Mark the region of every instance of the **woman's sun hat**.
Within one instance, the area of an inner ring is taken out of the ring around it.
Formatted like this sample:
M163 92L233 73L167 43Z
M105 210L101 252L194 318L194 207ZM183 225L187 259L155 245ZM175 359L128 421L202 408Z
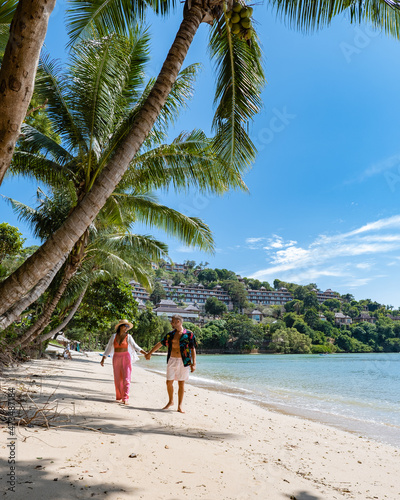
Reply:
M128 325L129 328L128 329L129 331L132 327L133 329L133 324L127 320L125 319L123 319L119 321L115 327L115 330L118 330L118 327L121 325Z

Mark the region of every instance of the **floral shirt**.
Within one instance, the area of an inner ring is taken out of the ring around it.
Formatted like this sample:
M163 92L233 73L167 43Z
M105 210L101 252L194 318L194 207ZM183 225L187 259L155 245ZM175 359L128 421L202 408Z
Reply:
M194 334L189 330L184 329L180 339L180 350L183 363L185 367L191 365L191 349L196 348L197 344ZM162 345L168 347L167 364L171 355L172 347L172 341L174 337L176 330L173 330L165 335L163 339L160 341Z

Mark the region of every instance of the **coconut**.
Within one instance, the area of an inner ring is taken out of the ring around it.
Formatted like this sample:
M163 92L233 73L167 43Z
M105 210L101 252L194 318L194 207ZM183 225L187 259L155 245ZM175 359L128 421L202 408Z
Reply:
M230 19L232 15L232 11L227 11L226 14L225 14L228 19Z
M240 23L243 28L247 29L251 27L251 22L248 18L245 18L241 19Z
M241 18L245 18L250 17L249 14L249 9L247 7L243 7L240 12L240 16Z
M240 24L236 23L238 24L233 24L231 31L234 34L238 34L240 32L241 28Z
M242 9L242 5L239 3L234 3L232 9L233 11L237 13L241 11Z
M253 14L253 8L251 7L247 7L248 16L246 17L251 17Z
M239 14L238 13L234 13L231 18L231 22L234 24L239 23L241 19Z

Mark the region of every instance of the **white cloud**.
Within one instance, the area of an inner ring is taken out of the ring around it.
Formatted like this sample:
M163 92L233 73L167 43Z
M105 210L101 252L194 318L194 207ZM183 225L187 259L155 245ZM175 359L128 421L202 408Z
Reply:
M359 269L370 269L372 267L371 263L364 262L362 263L357 263L355 267Z
M268 250L278 248L285 248L290 247L296 244L297 242L293 240L292 240L285 242L283 238L279 236L274 234L271 238L266 238L267 244L267 245L263 247L263 249Z
M319 278L324 277L330 277L335 278L348 276L349 273L346 271L344 267L337 267L333 266L327 269L317 268L310 268L303 271L295 272L291 273L285 275L285 280L289 282L296 283L303 283L316 282Z
M265 238L261 237L250 237L245 240L246 243L251 244L259 242L265 240Z
M254 250L258 250L261 249L266 239L265 237L250 237L245 240L245 244L246 243L248 249Z
M356 288L367 285L367 284L373 279L369 277L366 277L362 278L355 278L348 282L346 282L342 285L345 287L352 288Z
M365 169L357 178L350 181L348 183L358 182L362 182L374 176L379 175L388 170L393 169L400 169L400 155L394 155L374 164Z
M400 214L368 223L348 232L334 235L318 235L312 243L306 246L302 246L291 240L286 242L280 237L275 235L268 239L269 245L264 247L268 252L269 266L252 274L251 277L259 279L277 278L298 283L314 281L319 277L328 276L347 278L349 287L362 286L374 278L364 274L373 267L371 262L359 261L360 256L378 256L387 255L400 250L400 233L392 230L400 230ZM397 256L391 255L391 259L397 259Z
M181 253L193 253L197 251L199 251L194 248L185 246L181 246L177 248L176 247L175 251Z

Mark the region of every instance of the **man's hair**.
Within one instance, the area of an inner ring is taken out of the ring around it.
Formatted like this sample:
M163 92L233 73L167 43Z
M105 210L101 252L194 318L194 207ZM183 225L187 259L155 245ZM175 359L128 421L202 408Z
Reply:
M183 324L183 320L182 316L181 316L177 314L173 315L171 319L174 320L172 319L177 319L181 321Z

